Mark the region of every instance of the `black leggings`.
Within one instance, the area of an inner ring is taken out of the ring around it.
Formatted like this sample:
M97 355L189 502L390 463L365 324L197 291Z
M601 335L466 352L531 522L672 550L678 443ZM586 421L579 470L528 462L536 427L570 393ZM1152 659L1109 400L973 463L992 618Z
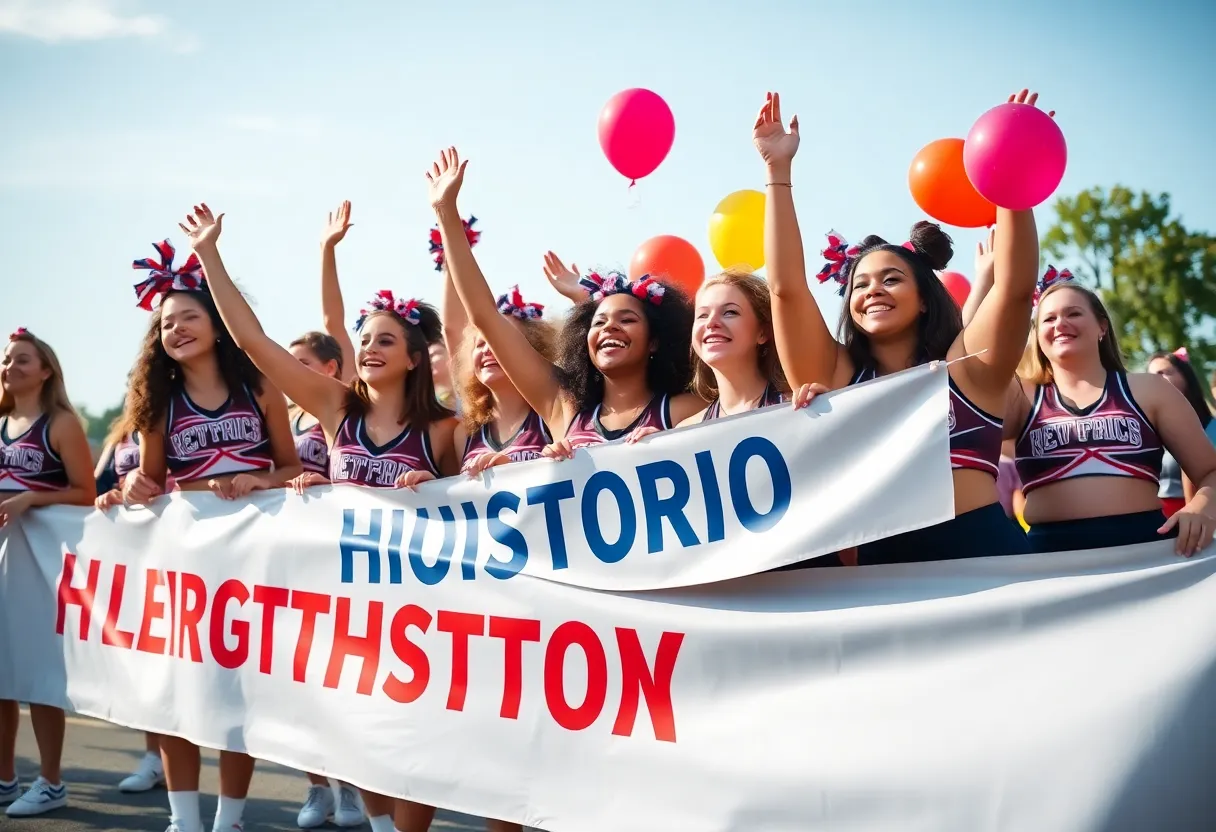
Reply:
M917 562L1021 554L1031 551L1022 528L1005 514L999 502L966 512L946 522L859 546L858 565L864 565Z
M1178 531L1176 527L1166 534L1159 534L1158 529L1167 521L1161 509L1142 512L1036 524L1032 526L1026 536L1033 552L1052 552L1112 547L1158 541L1177 537Z

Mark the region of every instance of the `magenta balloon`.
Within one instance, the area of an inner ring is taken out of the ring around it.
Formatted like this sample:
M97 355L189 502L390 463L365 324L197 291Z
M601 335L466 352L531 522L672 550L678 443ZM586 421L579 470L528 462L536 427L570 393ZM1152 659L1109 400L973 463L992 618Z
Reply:
M1052 118L1034 106L1016 103L1005 103L988 111L977 120L966 138L963 154L964 168L972 184L981 195L998 206L1013 210L1026 210L1036 207L1050 197L1062 180L1067 162L1067 147L1062 131Z
M647 176L660 165L669 152L674 142L675 124L672 112L662 97L647 89L633 88L617 93L605 105L600 114L598 125L599 142L605 155L616 170L629 179L634 180Z

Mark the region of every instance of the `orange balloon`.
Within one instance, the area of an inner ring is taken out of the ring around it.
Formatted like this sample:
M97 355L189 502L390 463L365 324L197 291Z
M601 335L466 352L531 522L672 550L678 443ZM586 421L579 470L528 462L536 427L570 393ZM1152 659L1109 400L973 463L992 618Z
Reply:
M660 235L647 240L635 252L630 262L629 279L635 280L644 275L678 286L691 298L704 280L705 272L704 262L695 246L680 237L669 235Z
M909 171L909 186L914 200L925 213L942 223L965 228L986 227L996 223L996 206L980 195L968 179L963 162L964 139L948 138L932 142L916 153Z

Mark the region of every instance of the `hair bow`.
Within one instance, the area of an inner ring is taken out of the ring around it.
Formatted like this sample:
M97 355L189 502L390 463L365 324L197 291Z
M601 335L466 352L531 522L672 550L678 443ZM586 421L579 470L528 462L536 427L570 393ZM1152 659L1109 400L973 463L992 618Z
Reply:
M843 296L846 286L846 274L848 263L861 251L859 246L850 246L841 235L833 230L827 233L827 247L821 252L826 261L816 277L821 285L829 280L835 280L839 285L839 294Z
M384 289L379 291L369 304L370 308L362 309L354 327L356 331L360 331L368 316L374 312L389 311L395 314L406 322L415 326L421 324L421 309L418 299L395 298L391 290Z
M172 267L176 248L166 239L161 242L153 244L160 257L160 261L149 258L134 260L131 268L138 270L149 270L149 277L135 285L138 307L151 311L157 300L169 291L197 291L203 289L205 278L200 262L193 252L179 270Z
M518 285L512 287L504 294L497 298L497 306L500 313L512 316L522 320L532 320L541 319L543 315L543 304L529 303L524 301Z
M24 327L20 327L9 335L9 340L12 341L16 340L24 336L32 337L30 332Z
M1067 268L1058 272L1053 265L1049 265L1046 271L1041 278L1037 281L1034 296L1034 302L1036 305L1043 293L1053 285L1070 281L1075 278Z
M614 270L602 275L597 272L592 272L579 279L579 284L588 291L590 299L597 302L611 295L618 294L631 294L641 300L657 305L661 303L666 291L664 285L646 274L635 281L630 281L623 273Z
M1183 346L1174 351L1173 354L1181 360L1185 362L1189 363L1189 354L1187 348Z
M433 257L436 271L442 271L445 263L444 252L441 234L437 226L430 230L429 250ZM473 225L477 222L476 217L471 215L468 220L462 220L464 231L470 247L475 246L479 241L482 232L473 229Z

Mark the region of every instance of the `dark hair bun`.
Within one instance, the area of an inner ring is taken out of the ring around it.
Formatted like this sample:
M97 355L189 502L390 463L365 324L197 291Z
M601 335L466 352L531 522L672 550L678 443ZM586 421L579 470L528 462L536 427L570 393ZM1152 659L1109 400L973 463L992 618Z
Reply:
M951 260L953 253L952 240L937 224L927 221L919 221L912 227L909 238L918 253L922 255L933 269L937 271L945 270Z
M862 240L859 246L859 251L868 251L890 244L885 239L877 235L869 235Z
M443 335L442 321L435 307L428 303L419 300L418 305L420 316L419 329L428 346L442 341Z

